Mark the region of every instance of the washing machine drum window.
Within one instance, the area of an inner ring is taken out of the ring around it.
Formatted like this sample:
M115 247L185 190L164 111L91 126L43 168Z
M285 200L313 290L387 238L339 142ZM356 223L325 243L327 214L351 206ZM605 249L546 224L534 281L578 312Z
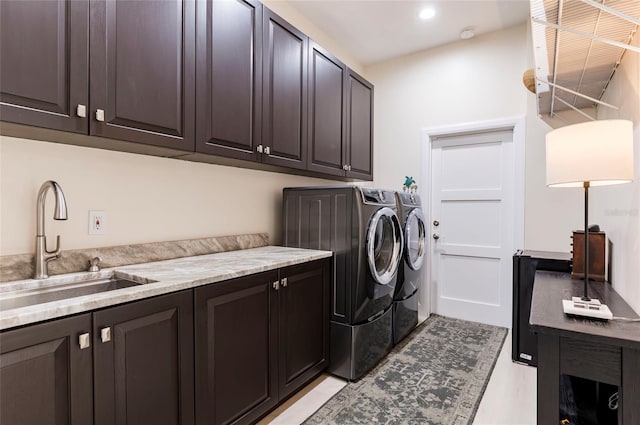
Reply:
M403 241L402 233L398 217L392 209L385 207L377 211L370 221L367 236L367 256L370 270L372 275L378 283L386 285L392 281L396 273L400 261Z
M424 217L420 209L414 209L408 214L405 225L405 232L404 236L405 240L405 257L408 265L414 270L419 270L423 265L425 257L426 235L426 230Z

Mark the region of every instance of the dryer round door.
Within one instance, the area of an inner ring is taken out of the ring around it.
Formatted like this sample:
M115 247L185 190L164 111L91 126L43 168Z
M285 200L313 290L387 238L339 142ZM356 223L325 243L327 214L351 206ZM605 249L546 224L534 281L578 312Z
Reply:
M405 244L404 254L407 263L411 269L418 270L423 266L425 258L426 242L426 232L425 219L420 209L413 209L408 215L405 224L405 230L404 234Z
M367 232L366 248L367 252L367 258L370 270L377 283L385 285L392 281L397 270L402 254L403 241L402 230L396 213L387 206L378 210L370 220Z

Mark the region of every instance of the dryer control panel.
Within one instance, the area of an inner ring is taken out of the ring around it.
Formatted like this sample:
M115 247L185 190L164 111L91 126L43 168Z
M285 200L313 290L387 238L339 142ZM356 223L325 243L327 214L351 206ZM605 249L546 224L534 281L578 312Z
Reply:
M360 188L361 193L363 197L363 202L367 204L384 205L395 205L395 192L387 190L376 189L370 188Z

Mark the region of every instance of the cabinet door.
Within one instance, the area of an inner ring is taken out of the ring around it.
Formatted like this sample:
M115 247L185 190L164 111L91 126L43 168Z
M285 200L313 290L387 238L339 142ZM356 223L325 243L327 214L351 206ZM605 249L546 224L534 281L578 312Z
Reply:
M311 40L309 46L309 76L308 87L309 93L308 144L308 169L332 175L344 176L346 162L343 157L345 147L346 131L345 84L347 68L344 64Z
M197 425L226 424L246 424L251 423L275 406L278 400L276 371L277 365L277 300L273 283L278 281L277 271L272 271L197 288L195 294L196 380L196 421Z
M197 90L196 94L197 116L196 151L201 152L254 161L260 159L255 147L261 144L262 22L262 5L256 0L198 0L197 5Z
M192 291L184 291L111 308L94 313L94 345L95 425L149 424L184 425L193 424L193 327Z
M353 71L349 70L347 85L347 89L348 103L347 108L348 116L347 153L346 155L350 168L346 173L346 177L368 180L372 180L373 174L373 85Z
M305 169L307 160L307 63L308 38L301 32L265 7L263 11L264 19L263 30L264 34L263 47L264 51L263 62L263 144L268 152L263 155L263 162L270 164L301 169Z
M195 3L191 0L161 1L125 1L97 0L91 4L91 57L90 61L91 83L91 134L106 137L178 149L193 150L195 137ZM96 115L98 110L103 110L103 117Z
M77 115L78 105L88 106L88 37L89 7L88 0L43 0L39 1L1 0L0 5L0 51L2 56L0 62L0 115L2 120L24 124L87 134L88 128L87 119Z
M329 292L330 258L287 268L281 271L281 286L279 292L279 395L282 399L298 389L323 370L328 365L329 347Z
M93 423L92 378L92 347L81 349L79 343L80 335L91 332L91 314L86 314L78 316L30 326L16 330L0 333L0 423L5 424L36 425L48 424L57 425L81 425Z

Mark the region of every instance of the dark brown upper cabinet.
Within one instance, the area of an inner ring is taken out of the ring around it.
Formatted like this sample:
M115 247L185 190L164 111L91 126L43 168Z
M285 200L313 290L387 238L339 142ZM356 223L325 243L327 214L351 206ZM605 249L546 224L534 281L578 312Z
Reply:
M164 156L177 156L204 162L220 162L222 156L234 165L273 170L282 167L286 172L354 179L372 180L373 158L373 86L257 0L182 0L160 1L104 0L0 0L0 120L96 136L90 139L53 134L47 140ZM4 134L30 138L30 132L22 130L5 130Z
M347 137L348 141L345 145L346 151L345 155L348 165L345 177L366 180L372 180L373 176L373 120L374 90L373 85L349 68L347 83Z
M255 161L261 160L256 148L261 145L262 53L262 5L256 0L237 0L225 1L199 0L196 4L197 55L196 76L197 83L196 100L197 104L196 127L196 151L234 158Z
M347 165L345 158L346 148L346 92L345 87L348 67L327 51L311 40L309 46L309 71L308 88L309 92L308 119L308 170L339 176L344 176Z
M269 164L300 169L307 169L307 91L308 37L267 8L263 8L263 98L262 145L258 148L263 154L262 162Z
M60 0L27 1L19 0L1 0L0 5L0 116L6 121L86 134L88 130L87 120L83 116L88 115L88 40L89 2L85 0L70 1Z
M80 425L93 423L93 402L92 353L90 336L91 328L91 313L0 333L0 424L40 425L45 424L58 425Z
M314 42L310 40L309 57L309 74L308 169L322 173L356 179L371 180L373 163L372 151L373 143L373 85Z
M90 36L90 64L91 134L104 137L185 150L194 150L195 138L195 4L192 0L174 1L116 1L98 0L91 3Z

